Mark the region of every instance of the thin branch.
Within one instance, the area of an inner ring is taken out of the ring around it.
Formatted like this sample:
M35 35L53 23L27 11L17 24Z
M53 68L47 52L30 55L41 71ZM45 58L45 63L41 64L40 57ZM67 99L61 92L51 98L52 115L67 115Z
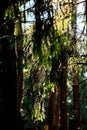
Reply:
M1 40L5 38L9 38L10 36L9 35L5 35L5 36L0 37L0 41Z
M79 83L79 85L86 81L87 79L87 78L83 80ZM85 87L86 87L86 86L85 85Z
M69 64L67 65L87 65L87 62L74 62Z
M73 88L68 94L66 98L65 99L66 101L67 97L69 97L73 91ZM82 80L80 83L79 81L79 85L80 85L84 82L87 81L87 79ZM84 88L87 87L86 85Z
M9 19L7 19L0 27L0 29L5 25L8 23Z

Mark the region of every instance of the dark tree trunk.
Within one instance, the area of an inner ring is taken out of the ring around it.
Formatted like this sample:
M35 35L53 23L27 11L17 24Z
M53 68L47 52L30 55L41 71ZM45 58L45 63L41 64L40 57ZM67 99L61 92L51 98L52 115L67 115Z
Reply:
M23 84L24 80L23 79L23 41L22 37L23 39L22 35L23 37L22 33L21 18L20 12L19 9L18 2L15 6L15 2L14 4L14 8L15 18L17 19L16 26L15 24L18 33L18 37L16 39L16 49L17 61L16 65L17 77L17 97L16 112L16 130L20 130L18 129L24 130L24 122L21 115L20 110L22 106L23 91L24 90L23 86L24 88ZM18 16L19 14L19 18Z
M6 128L7 129L12 130L12 126L15 130L16 128L16 60L15 49L13 48L11 49L9 40L7 39L9 38L4 38L5 35L8 35L10 38L10 35L13 35L14 23L13 21L9 19L7 23L8 28L6 31L5 25L1 26L0 31L0 38L1 36L0 41L0 125L1 123L0 127L1 127L0 129L3 130ZM0 18L1 21L4 21L2 17L2 19Z
M33 129L31 130L38 130L38 122L34 122L36 123L33 123Z
M54 114L55 100L55 93L54 93L50 91L49 96L49 105L48 116L48 120L49 130L54 130L54 122L53 124L54 120L53 122L54 118Z
M55 95L56 94L55 108L54 122L54 130L60 130L60 123L61 119L60 114L60 87L57 86L56 89Z
M79 76L77 71L76 73L76 71L73 67L73 105L74 119L75 125L74 126L74 130L79 130L77 129L81 130L81 119L80 114L81 116L80 111L80 94L79 81Z
M65 46L61 47L61 51L60 58L58 60L55 58L53 58L52 67L51 73L50 74L50 78L52 82L56 82L58 85L58 97L60 98L57 103L59 104L57 105L56 106L56 110L59 109L57 114L56 117L57 121L56 126L56 128L59 128L61 130L68 130L68 113L67 109L68 111L67 106L67 61L68 63L67 55L67 51L65 47L63 47ZM51 120L52 120L53 117L51 114L52 118L51 116L50 119ZM49 124L52 125L52 124L53 123ZM57 117L58 116L60 117ZM53 121L50 121L51 122Z
M67 61L68 61L67 57L67 53L65 47L60 48L62 49L61 52L60 60L59 75L59 80L60 94L60 108L61 114L60 112L61 118L61 125L60 130L68 130L68 116L67 101Z

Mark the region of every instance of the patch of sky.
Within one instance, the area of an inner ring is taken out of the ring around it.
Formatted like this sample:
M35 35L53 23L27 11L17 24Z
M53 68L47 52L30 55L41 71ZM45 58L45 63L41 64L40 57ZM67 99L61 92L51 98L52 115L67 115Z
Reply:
M79 5L78 3L77 8L77 24L76 22L77 26L76 24L77 32L78 46L80 54L80 55L84 55L83 54L87 52L85 51L84 50L84 45L85 45L87 40L86 27L85 20L86 22L85 14L84 16L85 10L85 1L81 0L78 0Z
M21 11L28 10L26 9L33 8L34 4L34 0L28 0L30 1L26 2L25 6L24 3L21 7Z
M87 72L85 72L84 76L87 78Z
M27 12L27 16L25 20L27 21L24 23L22 23L22 25L24 28L28 28L30 24L33 24L31 23L35 22L35 18L34 11L35 11L34 4L35 4L34 0L29 0L26 4L21 6L21 12L23 12L27 10L28 14ZM44 12L41 12L40 16L43 21L47 19L48 19L49 15L47 11L42 11ZM50 13L50 17L53 15L51 11ZM22 18L23 20L24 22L24 17ZM47 4L47 6L48 6L48 5ZM49 21L48 20L48 22L49 22Z
M21 9L21 12L25 13L23 12L27 13L27 15L25 19L26 20L25 24L23 21L22 26L24 28L30 28L28 27L32 24L31 23L35 21L35 17L33 13L34 7L34 0L30 0L24 5L25 4L22 5L20 11ZM24 16L23 19L24 21Z
M82 2L82 0L77 1L81 4L78 4L77 9L77 17L78 15L77 20L77 31L80 32L81 32L84 27L84 15L83 15L85 10L84 9L84 4L79 2Z

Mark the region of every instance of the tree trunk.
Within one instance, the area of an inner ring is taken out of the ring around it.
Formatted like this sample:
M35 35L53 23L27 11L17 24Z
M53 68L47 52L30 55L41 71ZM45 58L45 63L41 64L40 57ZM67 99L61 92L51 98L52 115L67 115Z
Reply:
M17 34L15 35L17 35L16 42L16 49L15 47L17 60L16 66L17 74L17 97L16 112L16 130L20 130L19 129L23 130L24 128L23 124L24 126L23 121L21 115L20 110L22 103L24 84L22 83L24 83L23 76L23 42L22 35L23 37L22 32L21 20L20 13L18 4L17 2L16 6L14 2L14 9L15 17L17 20L15 25L17 30ZM22 125L23 127L21 127Z
M55 93L51 91L49 93L49 103L48 116L48 120L49 130L54 130L54 123L53 122L54 118L54 114L55 100Z
M38 130L38 122L34 122L36 123L33 123L33 129L31 130Z
M74 119L75 125L74 126L74 130L79 130L77 129L81 130L81 123L80 110L80 93L79 82L79 78L78 71L77 73L74 67L73 70L73 105Z
M60 113L61 112L60 109L60 87L57 86L56 89L56 94L55 92L56 96L56 100L55 103L56 101L55 105L55 109L54 122L54 130L60 130L60 124L61 120Z
M10 39L10 35L13 35L14 29L14 22L10 19L9 18L7 24L6 22L7 30L6 27L3 25L0 29L0 38L1 36L0 43L0 121L1 127L0 129L2 130L7 129L12 130L12 126L15 130L16 128L16 100L17 102L16 93L16 85L17 87L16 81L17 83L16 76L16 60L15 49L10 47L10 43L8 38L2 36L8 35ZM4 20L4 15L3 18ZM2 19L1 21L3 21ZM12 44L14 44L13 42Z
M68 130L68 116L67 101L67 59L68 61L67 57L67 53L64 47L62 47L60 61L60 68L59 68L60 70L59 74L60 72L59 76L60 76L59 80L60 94L60 108L61 114L60 112L61 118L61 126L60 130Z

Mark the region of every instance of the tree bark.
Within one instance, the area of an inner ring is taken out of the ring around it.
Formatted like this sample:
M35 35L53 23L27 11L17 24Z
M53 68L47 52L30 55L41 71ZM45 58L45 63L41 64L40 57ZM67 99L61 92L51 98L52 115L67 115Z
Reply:
M73 70L73 107L74 119L75 125L74 126L74 130L79 130L77 129L81 130L81 117L80 114L81 116L80 111L80 94L79 81L79 76L78 71L77 73L74 67Z
M15 47L17 60L16 64L17 78L17 97L16 112L16 130L22 129L23 130L24 128L23 121L21 116L20 109L22 105L23 91L24 87L23 89L24 85L23 74L23 42L22 35L23 37L22 33L21 18L19 8L18 3L16 0L15 2L17 2L15 6L15 3L14 4L14 9L15 17L17 20L15 25L17 30L16 45ZM23 126L22 128L20 127Z
M55 109L54 122L54 130L60 130L61 117L60 114L61 110L60 109L60 87L57 86L56 89L56 94L55 92L56 96L56 100L55 103L56 101L55 105Z
M67 53L65 49L65 47L61 48L63 50L61 50L60 65L60 69L59 67L60 71L59 73L61 74L59 74L60 78L59 80L60 94L60 108L61 114L60 112L61 118L61 125L60 130L68 130L68 116L67 101L67 61L68 61L67 57Z
M54 114L55 100L55 95L51 90L49 93L49 102L48 115L48 120L49 130L54 130L54 123L53 122L54 118Z

